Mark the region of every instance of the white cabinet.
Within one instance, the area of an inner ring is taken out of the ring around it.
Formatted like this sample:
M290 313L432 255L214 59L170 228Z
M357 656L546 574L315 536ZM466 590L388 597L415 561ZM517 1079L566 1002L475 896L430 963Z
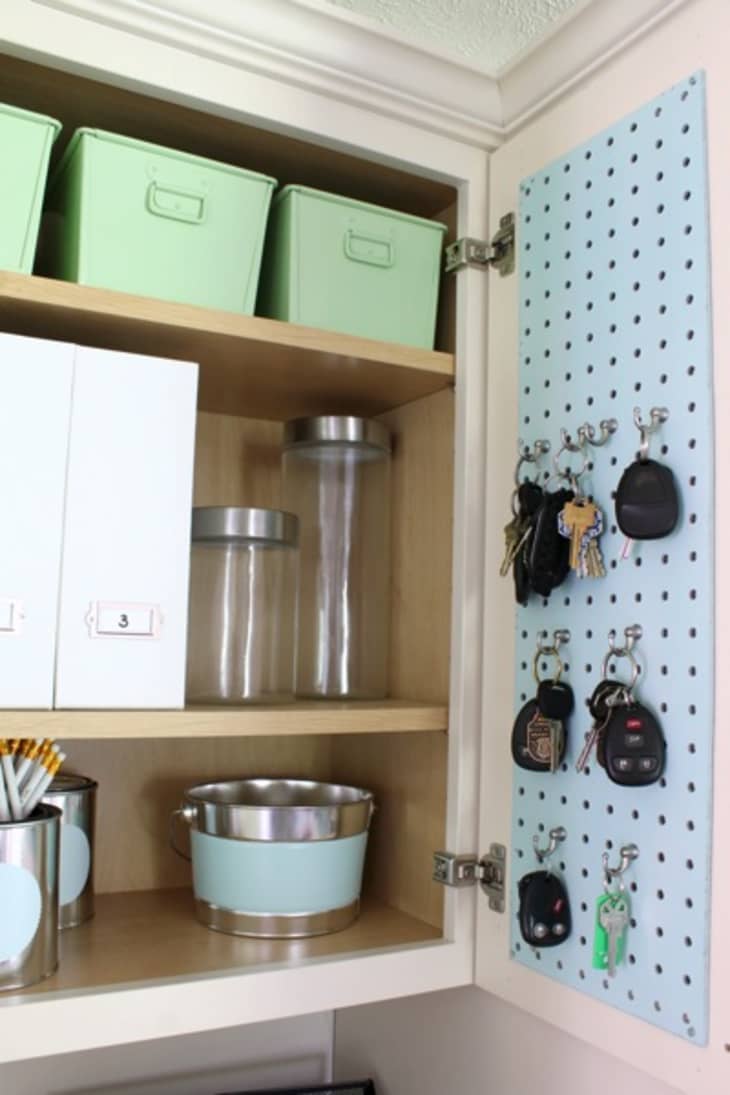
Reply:
M150 970L132 974L138 937L168 914L160 819L145 793L186 779L201 767L252 766L264 755L274 768L293 765L293 733L302 742L310 732L311 773L356 774L379 788L385 807L379 816L391 832L380 840L378 886L388 908L411 905L409 890L428 886L428 858L410 854L425 825L408 792L433 774L433 815L444 816L443 845L456 853L484 852L492 841L509 844L511 764L508 735L513 714L514 606L509 584L497 580L518 430L515 367L519 335L516 280L465 269L456 287L453 558L415 585L423 603L443 573L452 581L448 764L438 752L443 734L407 734L395 705L383 708L375 736L369 713L352 709L335 715L358 727L337 738L304 704L289 723L281 712L184 712L177 716L98 719L98 737L209 735L164 754L167 742L148 742L124 766L123 742L82 741L82 753L140 792L126 809L136 831L118 825L121 850L109 890L122 890L123 860L134 859L133 889L150 892L139 918L128 895L105 894L94 954L72 967L65 993L30 994L24 1007L6 1007L0 1037L2 1060L169 1036L472 983L661 1077L672 1078L686 1091L702 1091L703 1077L726 1075L730 945L721 914L714 917L711 1045L701 1049L516 965L509 957L509 917L493 913L478 888L447 892L442 936L380 937L376 952L347 940L256 951L246 943L218 958L223 942L190 935L181 943L183 919L173 908L150 948ZM20 55L57 56L66 72L92 70L103 56L111 82L175 101L154 104L154 125L183 140L215 129L223 142L232 118L246 126L241 104L253 104L262 131L312 136L328 178L338 150L360 150L374 176L382 163L431 179L445 179L458 191L457 234L483 238L516 203L519 181L700 66L708 68L711 195L716 226L726 205L727 147L722 130L728 77L722 35L707 32L724 14L721 0L671 5L673 14L594 71L531 123L521 117L512 73L505 78L504 91L514 106L512 130L469 129L475 139L459 140L439 117L403 121L404 115L350 102L236 63L244 51L233 32L218 37L201 30L204 47L193 49L173 21L136 40L96 14L112 7L101 0L71 0L47 20L37 21L37 5L18 0L7 36ZM279 337L287 355L296 341L289 331L253 326L249 352L239 353L238 332L216 317L177 309L150 319L137 304L128 304L129 338L165 341L175 356L175 338L207 338L200 408L223 418L207 438L208 488L217 487L217 452L233 465L245 449L271 463L267 422L244 427L245 445L239 444L234 414L274 418L298 381L285 377L269 345ZM401 557L411 562L420 549L432 551L436 538L422 515L442 492L441 467L428 466L415 427L398 451L420 453L403 482L398 505L405 515ZM120 628L120 603L135 630L148 628L161 594L132 582L119 590L100 569L85 586L77 574L74 612L94 606L96 630ZM404 609L397 625L410 637L392 674L405 682L399 698L434 699L428 688L444 662L430 659L429 637L447 622L437 610L408 620ZM730 797L716 795L714 882L716 911L726 907L730 876L725 847L730 831ZM383 363L375 348L333 351L332 384ZM373 382L374 391L392 385L392 402L407 419L430 389L402 398L398 384L423 361L408 360ZM116 647L116 634L91 639L77 618L70 656L82 670L88 650ZM240 379L253 360L267 373L274 398L262 409L250 409L261 389ZM307 412L345 400L321 374L311 382ZM131 117L128 93L105 87L100 97L111 121ZM728 296L728 249L723 238L714 250L715 299ZM716 772L729 770L730 738L718 734ZM264 725L284 730L269 754L255 737ZM719 352L730 344L727 315L719 308L715 321ZM207 127L193 114L176 130L185 106L221 115ZM718 513L718 555L727 555L730 524ZM718 711L730 705L728 673L719 672ZM730 371L716 370L718 400L730 398ZM719 626L716 663L725 665L730 632ZM103 305L90 293L87 306L91 329ZM728 465L721 450L716 473L722 493ZM81 739L90 723L63 716ZM398 596L408 599L410 577L405 563ZM109 302L118 340L121 303ZM149 648L151 641L140 635L123 648ZM148 762L153 777L143 781L137 769ZM443 1011L444 1040L454 1019ZM717 613L724 612L725 588L720 586ZM406 663L411 645L420 673ZM35 1033L41 1023L46 1034L39 1049ZM116 992L122 970L131 984ZM251 733L247 742L219 740ZM147 882L158 867L163 881ZM308 332L316 356L318 335Z
M52 708L63 510L74 351L73 346L0 334L0 708Z
M64 527L55 704L58 708L182 708L184 700L188 573L197 379L197 365L120 353L81 348L76 351Z

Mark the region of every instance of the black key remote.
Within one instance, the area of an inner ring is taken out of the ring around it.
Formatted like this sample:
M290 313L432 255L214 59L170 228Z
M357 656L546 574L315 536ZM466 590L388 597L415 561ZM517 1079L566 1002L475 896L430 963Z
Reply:
M563 722L559 719L552 719L544 715L536 699L525 702L514 722L511 739L512 756L516 764L523 769L540 772L554 771L562 763L566 748L566 736Z
M564 722L573 712L575 704L573 689L565 682L547 679L539 682L536 699L542 713L547 717L553 719L558 719Z
M627 706L619 706L615 708L602 736L602 761L611 780L618 784L628 786L644 786L656 782L663 775L666 759L666 743L661 726L652 712L641 703L635 702Z
M676 526L679 516L679 499L674 475L669 467L652 460L637 460L626 468L618 485L615 502L616 523L627 538L638 541L660 539L670 534Z
M525 942L534 947L551 947L561 944L569 937L572 925L569 899L566 888L560 878L551 872L544 870L539 870L523 876L518 883L520 931Z

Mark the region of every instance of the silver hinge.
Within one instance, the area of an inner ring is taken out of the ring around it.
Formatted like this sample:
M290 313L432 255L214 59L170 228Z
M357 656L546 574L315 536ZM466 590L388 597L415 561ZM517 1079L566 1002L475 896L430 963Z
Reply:
M490 845L489 853L480 859L473 855L457 855L447 852L434 852L433 880L447 886L457 888L475 885L478 881L483 892L488 896L490 909L503 914L505 906L506 847L495 843Z
M515 268L515 219L513 213L508 213L501 218L499 228L490 243L469 237L462 238L447 246L445 253L445 269L448 274L467 267L476 267L484 269L495 267L502 277L513 273Z

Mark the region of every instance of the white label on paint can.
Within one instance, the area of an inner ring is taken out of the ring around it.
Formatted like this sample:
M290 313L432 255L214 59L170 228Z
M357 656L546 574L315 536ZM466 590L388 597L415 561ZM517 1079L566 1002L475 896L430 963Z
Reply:
M78 898L84 889L88 878L91 859L89 841L84 831L76 825L64 823L61 828L59 877L59 904L65 906Z
M41 891L37 881L33 874L24 868L12 864L0 863L0 963L18 957L34 939L40 923L42 907Z

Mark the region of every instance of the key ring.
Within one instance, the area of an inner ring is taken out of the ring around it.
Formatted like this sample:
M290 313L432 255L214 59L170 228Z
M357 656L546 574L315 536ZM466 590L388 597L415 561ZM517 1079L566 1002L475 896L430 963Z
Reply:
M555 673L552 679L555 684L561 679L564 666L561 658L559 654L557 646L553 646L545 647L539 646L533 658L533 675L536 682L539 685L542 679L539 674L539 664L542 657L554 657L556 664L556 668Z
M640 668L636 658L631 651L624 648L615 648L608 651L603 660L602 667L602 679L607 680L615 680L609 674L609 666L612 660L626 657L631 665L631 678L628 685L624 684L625 690L631 695L640 675ZM615 682L619 684L622 682Z

